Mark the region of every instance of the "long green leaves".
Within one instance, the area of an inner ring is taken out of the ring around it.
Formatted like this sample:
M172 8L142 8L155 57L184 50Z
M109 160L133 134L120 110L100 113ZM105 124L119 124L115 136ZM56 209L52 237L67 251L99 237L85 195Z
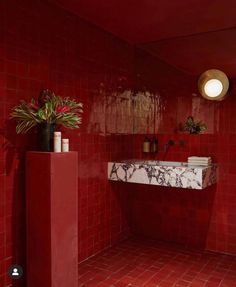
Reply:
M23 101L17 106L13 108L10 117L17 121L16 132L19 133L25 133L38 124L45 122L50 123L54 123L58 125L62 125L65 127L73 129L78 128L81 123L81 117L80 115L83 111L83 104L76 102L76 100L68 98L69 97L64 98L57 96L53 93L51 93L45 98L44 102L39 105L35 99L32 99L30 103Z

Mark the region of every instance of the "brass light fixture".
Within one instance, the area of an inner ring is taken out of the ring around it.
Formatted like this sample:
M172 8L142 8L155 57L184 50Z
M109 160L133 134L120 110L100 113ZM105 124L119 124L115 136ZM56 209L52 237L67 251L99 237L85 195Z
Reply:
M215 69L210 69L201 74L198 81L198 88L201 95L205 98L209 100L220 101L224 99L228 90L229 86L229 81L226 75L226 74L219 70Z

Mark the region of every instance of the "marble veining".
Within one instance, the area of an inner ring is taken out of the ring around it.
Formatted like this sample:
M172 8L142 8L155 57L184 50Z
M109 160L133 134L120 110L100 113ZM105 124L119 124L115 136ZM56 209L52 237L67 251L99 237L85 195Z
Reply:
M192 166L187 163L174 162L154 161L148 161L126 160L128 161L112 162L108 162L108 178L109 180L126 182L165 186L183 188L198 189L202 189L215 183L216 183L217 177L216 178L217 165L213 164L209 166Z

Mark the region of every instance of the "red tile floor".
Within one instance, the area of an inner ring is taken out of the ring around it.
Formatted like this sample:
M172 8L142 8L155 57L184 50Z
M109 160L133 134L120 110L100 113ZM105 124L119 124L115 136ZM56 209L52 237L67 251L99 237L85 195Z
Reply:
M232 287L236 286L236 257L225 255L186 249L175 245L148 240L134 239L129 239L114 246L83 262L79 266L79 287L91 286L102 287L115 287L132 286L138 287L142 286L149 287L171 287L173 286L198 287L202 286L207 287Z

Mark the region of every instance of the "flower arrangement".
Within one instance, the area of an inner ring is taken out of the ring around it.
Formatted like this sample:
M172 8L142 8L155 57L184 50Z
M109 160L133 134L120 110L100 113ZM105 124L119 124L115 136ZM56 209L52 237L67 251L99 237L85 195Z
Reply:
M24 133L28 132L31 128L39 124L45 123L49 123L57 125L61 125L67 128L74 129L78 128L81 123L81 117L80 115L83 111L83 104L77 102L73 99L67 97L63 98L59 96L48 90L43 90L37 100L33 99L28 103L22 100L19 105L18 105L13 108L10 116L17 121L16 131L19 135L19 133Z
M207 130L207 125L201 121L196 122L192 116L188 116L188 117L184 125L184 131L188 131L191 134L198 134L203 132Z

